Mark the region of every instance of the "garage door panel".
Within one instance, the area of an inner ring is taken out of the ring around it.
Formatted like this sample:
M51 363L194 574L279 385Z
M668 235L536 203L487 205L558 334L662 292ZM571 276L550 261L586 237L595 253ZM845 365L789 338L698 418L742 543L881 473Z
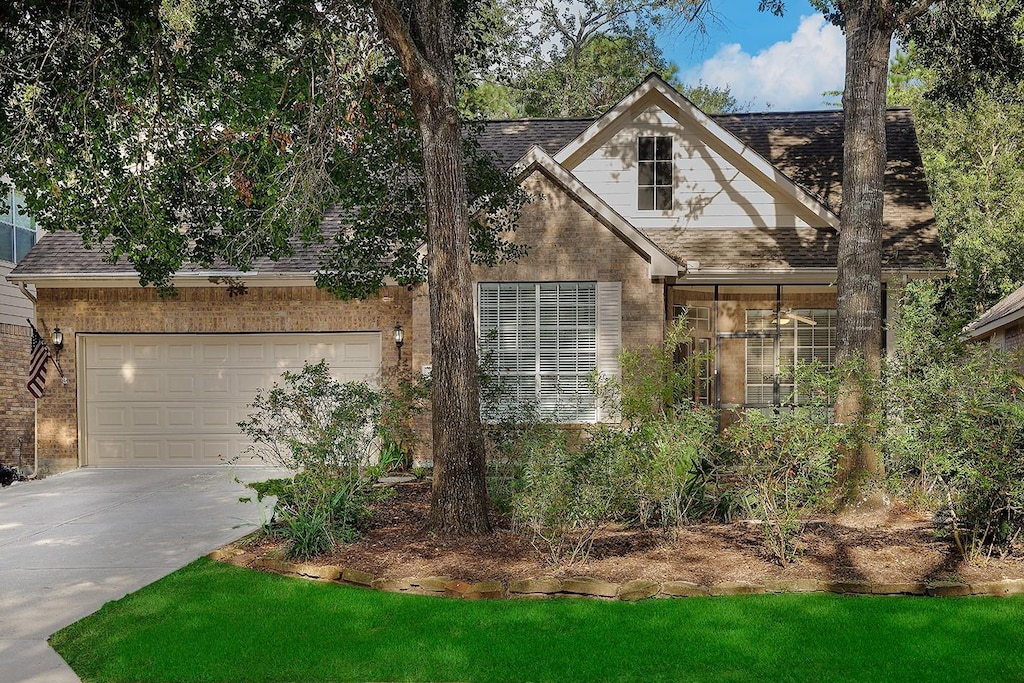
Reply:
M204 374L200 379L201 393L203 399L212 396L218 398L230 395L232 392L230 377L226 372L220 372L216 374Z
M264 364L266 360L267 350L264 344L256 344L250 343L248 344L239 344L237 351L237 356L240 363L249 363L256 362L260 364Z
M135 344L132 349L132 354L133 360L144 363L151 361L157 362L161 360L160 347L155 344Z
M380 333L342 333L334 334L216 335L121 335L116 337L84 335L85 381L85 460L89 466L192 466L217 465L234 458L240 464L263 464L242 453L250 443L238 432L237 423L247 417L256 392L277 383L283 370L300 370L304 361L327 359L339 381L378 379L380 368Z
M188 464L195 464L196 456L196 444L195 440L167 440L167 456L168 460L181 462L184 461Z
M139 462L159 463L163 461L163 455L162 440L153 439L149 440L141 439L129 439L127 442L127 451L126 455L132 460Z
M167 391L168 395L178 398L187 397L194 397L196 393L196 377L192 374L183 374L183 371L172 371L167 374Z
M129 427L128 415L129 411L123 407L101 407L96 409L94 414L95 424L102 429L111 429L120 430Z
M264 388L271 386L275 381L279 380L281 372L276 369L263 371L255 373L250 371L240 372L235 375L236 383L236 390L240 394L254 397L258 390Z
M208 407L201 411L200 416L201 426L205 427L224 428L231 428L236 425L240 421L241 416L235 417L239 411L234 411L230 408L225 406L219 407Z
M369 344L345 344L343 347L343 354L342 358L345 363L361 363L370 359L372 354Z
M297 365L301 365L302 357L297 343L278 343L273 345L272 350L273 355L272 359L276 361L275 366L280 367L289 367Z
M196 356L195 347L195 343L172 343L167 346L167 359L172 362L191 362L195 360Z
M162 418L162 412L161 408L153 406L148 407L144 406L132 406L129 411L130 417L130 426L134 428L160 428L165 426L165 422ZM112 427L115 425L108 425Z
M138 371L131 380L126 382L127 389L136 399L145 400L148 398L158 398L164 394L164 377L148 372Z
M230 358L228 345L225 343L218 344L208 343L202 343L200 351L200 359L206 363L224 363L228 362Z
M88 455L90 462L97 462L101 461L105 464L112 465L123 465L127 464L127 445L125 439L109 439L97 438L90 441Z

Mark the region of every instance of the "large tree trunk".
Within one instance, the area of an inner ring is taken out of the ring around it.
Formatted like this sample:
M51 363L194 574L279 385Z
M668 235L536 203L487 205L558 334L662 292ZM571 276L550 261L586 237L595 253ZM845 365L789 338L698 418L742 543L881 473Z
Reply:
M893 35L893 15L876 0L855 0L846 4L845 22L846 38L846 74L844 96L845 136L841 228L838 257L838 304L837 361L838 365L863 362L868 378L880 377L882 339L881 320L882 316L881 259L883 210L883 183L886 160L885 120L889 46ZM848 424L862 421L872 401L858 375L852 374L844 381L836 406L836 421ZM845 477L882 472L882 462L877 451L864 443L848 452L842 469Z
M454 25L450 1L417 0L406 18L392 0L373 0L373 9L384 34L395 49L410 86L414 111L422 139L426 195L428 278L431 318L434 478L429 524L441 534L478 534L489 532L485 455L481 429L475 330L474 326L469 219L461 133L454 87Z

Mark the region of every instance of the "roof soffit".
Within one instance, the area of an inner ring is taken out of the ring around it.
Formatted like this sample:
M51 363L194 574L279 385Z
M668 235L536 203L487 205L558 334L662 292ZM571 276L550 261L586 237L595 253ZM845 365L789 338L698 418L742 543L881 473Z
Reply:
M733 163L753 180L773 194L779 193L794 202L809 224L838 231L840 227L840 217L816 197L802 188L763 156L715 121L655 74L650 74L639 86L554 155L554 160L570 171L587 158L608 140L652 107L659 107L671 116L684 128L695 128L701 131L701 139L712 148Z

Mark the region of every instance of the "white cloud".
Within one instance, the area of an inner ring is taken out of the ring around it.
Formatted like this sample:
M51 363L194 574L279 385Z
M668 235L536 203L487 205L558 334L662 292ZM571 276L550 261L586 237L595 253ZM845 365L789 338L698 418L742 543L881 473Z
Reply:
M843 89L845 58L845 39L840 29L826 22L821 14L801 18L799 26L790 40L776 43L754 55L744 52L740 44L724 44L713 57L683 74L683 81L690 84L700 81L713 86L729 86L737 101L755 110L771 109L776 111L825 109L823 92Z

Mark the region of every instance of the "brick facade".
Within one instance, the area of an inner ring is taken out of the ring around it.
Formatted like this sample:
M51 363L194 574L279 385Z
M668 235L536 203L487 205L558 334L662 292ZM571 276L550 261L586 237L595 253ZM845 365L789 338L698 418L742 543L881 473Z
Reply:
M31 466L34 446L34 401L26 387L30 355L31 331L29 327L0 323L0 463L18 465L19 457L24 465Z
M63 386L51 375L44 398L39 401L38 423L40 468L46 474L74 468L79 465L76 335L82 333L217 333L244 332L331 332L380 330L383 334L382 363L385 376L397 365L397 352L389 333L398 322L407 330L406 344L415 344L416 333L411 323L411 293L405 287L388 287L375 299L343 303L328 293L310 287L251 287L245 295L230 297L225 287L181 288L177 297L162 299L152 288L54 289L41 288L38 293L37 313L40 324L47 328L58 324L64 333L65 347L60 361L70 382Z
M230 297L225 287L180 288L178 297L162 300L151 288L40 288L37 309L40 324L47 328L58 324L65 333L65 350L60 360L70 383L63 385L52 378L45 397L39 404L39 434L40 462L45 472L63 471L79 466L76 335L80 333L190 333L355 331L382 330L384 376L397 365L397 354L389 333L398 322L407 330L402 362L417 373L431 361L429 299L426 287L391 287L369 301L342 302L313 287L250 287L246 295ZM543 197L525 207L514 239L530 247L529 254L518 263L474 270L477 281L590 281L622 283L622 347L643 348L659 344L664 334L664 284L650 280L648 263L554 183L538 172L523 181L526 190ZM421 440L413 454L418 465L430 463L430 417L426 414L416 421Z
M529 246L528 256L516 263L475 269L476 280L484 282L516 281L535 282L577 281L622 282L622 347L629 349L642 349L659 345L663 339L665 324L664 284L651 280L648 262L580 205L574 198L538 171L524 180L522 186L528 193L541 197L524 207L514 238L515 242Z
M559 186L538 170L521 182L524 190L538 198L524 207L513 240L529 248L527 256L515 263L473 268L476 282L550 282L589 281L622 283L622 348L643 349L662 344L665 326L664 284L650 280L648 262L635 252ZM429 294L425 285L414 289L412 315L415 342L410 350L412 369L417 372L430 361L430 335ZM416 456L419 463L428 464L430 456L430 414L420 416L416 423L421 442Z

